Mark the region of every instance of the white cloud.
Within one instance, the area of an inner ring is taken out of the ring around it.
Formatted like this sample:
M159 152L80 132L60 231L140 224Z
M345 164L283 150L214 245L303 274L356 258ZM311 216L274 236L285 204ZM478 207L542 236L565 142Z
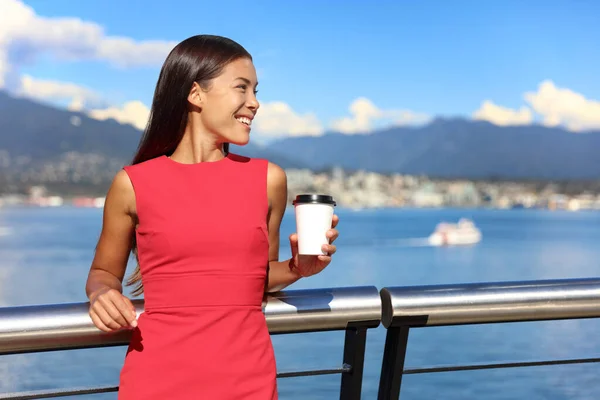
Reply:
M90 89L86 88L70 83L48 80L39 80L25 74L22 78L21 86L17 94L19 95L42 100L52 99L53 100L65 100L70 101L67 107L69 111L86 113L89 117L99 120L113 119L123 124L130 124L138 129L143 130L147 123L150 112L149 108L140 101L131 101L126 103L121 107L94 108L94 105L104 103L97 94Z
M106 37L97 43L96 54L96 58L107 60L116 65L126 67L152 65L159 65L163 62L170 51L177 43L154 40L149 40L141 42L137 42L129 38L123 37Z
M526 107L522 107L518 110L515 110L497 105L489 100L484 101L479 109L473 113L473 118L477 120L484 120L500 126L521 125L527 125L532 123L533 119L533 114L530 109Z
M131 101L124 104L123 107L111 107L104 109L97 109L89 111L88 115L93 118L99 120L113 119L123 124L130 124L138 129L143 130L147 124L150 112L149 108L140 101Z
M388 113L392 116L395 125L415 125L424 124L430 121L431 117L424 113L418 113L408 110L399 110L395 111L393 110Z
M515 125L529 125L539 118L543 124L550 127L561 126L573 132L596 129L600 129L600 101L588 99L584 96L569 89L557 87L550 79L539 83L537 92L527 92L522 96L528 105L516 110L499 106L488 100L484 101L479 109L473 113L473 119L486 120L500 126Z
M383 114L371 101L365 98L358 98L350 105L349 110L352 115L351 117L343 117L332 122L331 127L333 130L345 133L353 133L370 131L372 120L381 118Z
M80 96L75 96L70 103L67 108L69 111L78 112L83 110L85 106L85 100Z
M7 77L10 71L9 68L10 67L8 63L7 55L0 50L0 88L5 87L7 84Z
M594 129L600 129L600 101L587 99L581 94L565 88L558 88L551 80L546 80L539 84L537 92L528 92L523 95L525 99L533 109L537 113L543 118L544 125L549 126L563 125L568 129L574 131L578 131Z
M64 100L71 101L72 105L78 102L79 106L77 109L69 108L73 111L80 111L83 107L84 103L94 102L99 100L99 96L92 90L72 83L62 82L51 80L44 80L36 79L28 75L21 76L21 83L19 88L16 92L16 94L40 100L52 99L53 100Z
M348 134L369 132L382 123L389 125L412 125L425 123L431 119L428 115L407 110L388 109L388 110L379 109L373 102L366 98L360 97L352 102L349 109L351 116L338 119L332 122L331 127L333 130Z
M273 102L262 104L253 123L253 127L264 136L274 137L281 136L321 135L324 129L316 115L309 113L301 115L296 112L287 104L283 102Z
M309 135L316 136L323 134L325 129L323 125L314 113L298 114L287 104L283 102L272 102L262 105L252 126L265 137L290 136L305 136ZM334 120L331 126L333 130L344 133L368 132L374 129L376 124L383 122L389 125L407 125L425 123L431 118L424 114L417 113L407 110L383 110L378 108L368 99L362 97L357 99L350 105L349 110L352 116Z
M2 0L2 12L0 16L0 87L10 87L11 83L19 83L10 76L18 73L21 66L33 63L40 54L46 54L61 60L77 61L82 60L97 60L106 61L113 65L124 67L150 65L159 65L176 43L156 40L138 41L126 37L108 36L100 25L75 18L49 18L36 15L34 10L19 0Z
M38 79L28 75L20 75L20 67L33 64L40 55L46 55L58 60L71 61L97 60L107 62L114 66L125 67L155 65L160 65L176 43L156 40L136 41L128 37L108 36L101 25L75 18L49 18L37 15L33 9L19 0L0 0L2 9L0 16L0 88L6 88L18 95L43 100L69 102L68 110L87 113L90 117L101 120L112 118L121 123L130 124L142 130L148 121L149 109L139 101L131 101L120 107L101 108L106 102L102 100L100 95L92 90L73 83Z

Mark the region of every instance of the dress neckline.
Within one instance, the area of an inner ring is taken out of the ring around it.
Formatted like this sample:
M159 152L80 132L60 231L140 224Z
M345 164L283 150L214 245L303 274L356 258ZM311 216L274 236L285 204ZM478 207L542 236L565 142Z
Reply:
M172 159L168 156L166 155L162 155L161 157L171 164L187 168L210 165L217 165L222 164L228 161L230 161L230 157L231 153L229 153L226 155L221 159L214 161L205 161L197 163L183 163L176 161Z

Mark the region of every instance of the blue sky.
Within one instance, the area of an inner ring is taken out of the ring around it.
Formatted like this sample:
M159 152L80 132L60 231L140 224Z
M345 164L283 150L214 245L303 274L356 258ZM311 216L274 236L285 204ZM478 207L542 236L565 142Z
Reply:
M244 45L253 55L259 75L259 99L266 109L264 117L284 118L289 114L312 120L312 134L319 134L334 127L349 131L367 131L389 124L422 123L435 116L461 116L472 118L486 100L492 103L479 117L500 124L541 123L564 126L575 131L600 127L600 122L594 115L600 106L600 51L600 2L596 1L351 1L305 1L209 2L181 0L174 2L148 0L138 1L0 0L0 9L4 1L32 7L36 17L60 27L66 17L101 26L104 37L122 37L138 42L151 40L177 42L195 34L206 33L228 36ZM31 60L19 63L17 72L36 80L69 83L94 91L97 102L89 101L89 107L123 107L127 102L138 100L149 107L160 66L159 60L140 66L123 67L101 58L72 55L66 61L57 50L45 51L41 41ZM43 100L65 105L72 100L48 95ZM303 134L299 131L275 133L283 127L265 133L264 137L288 134ZM274 111L268 104L285 103L287 111ZM353 114L348 107L361 98ZM582 111L572 112L573 103ZM534 96L527 102L525 92ZM280 121L270 126L279 127L284 122ZM27 28L35 32L35 23Z

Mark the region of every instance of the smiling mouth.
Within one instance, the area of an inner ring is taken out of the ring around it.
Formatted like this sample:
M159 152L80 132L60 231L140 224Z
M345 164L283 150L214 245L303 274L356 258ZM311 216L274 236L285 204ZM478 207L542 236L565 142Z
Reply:
M249 127L251 126L252 122L252 120L248 118L244 117L236 117L236 120L241 123Z

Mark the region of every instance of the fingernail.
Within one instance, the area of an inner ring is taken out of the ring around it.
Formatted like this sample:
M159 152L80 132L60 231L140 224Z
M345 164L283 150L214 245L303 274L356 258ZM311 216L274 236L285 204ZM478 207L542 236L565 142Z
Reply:
M134 328L136 328L138 324L137 321L138 320L135 320L131 322L131 326Z

